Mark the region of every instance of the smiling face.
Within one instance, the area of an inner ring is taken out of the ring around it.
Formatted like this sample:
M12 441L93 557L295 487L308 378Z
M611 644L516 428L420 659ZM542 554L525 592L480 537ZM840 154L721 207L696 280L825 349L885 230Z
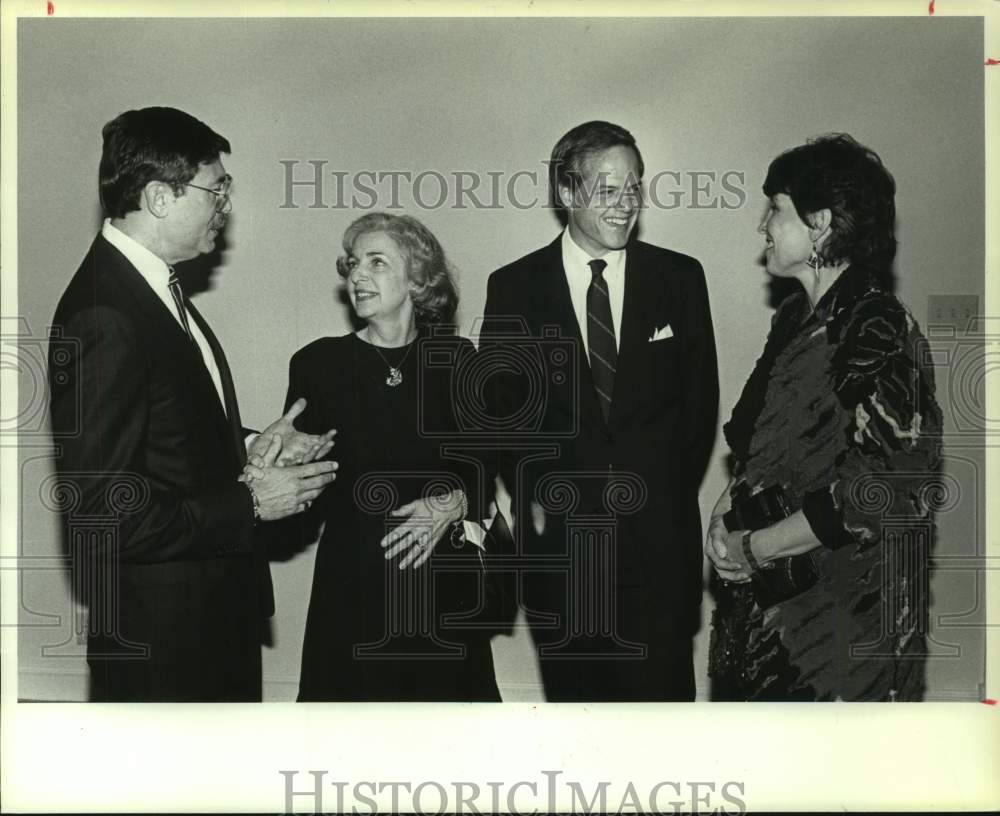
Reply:
M807 262L812 252L813 244L810 226L801 220L790 197L783 193L778 193L770 198L768 208L758 228L758 232L765 236L767 244L765 255L767 272L779 277L798 277L809 270Z
M408 323L413 321L413 306L411 298L411 285L407 273L407 259L391 236L383 231L373 231L357 235L347 260L348 270L348 294L352 305L358 317L367 322L387 320Z
M226 181L227 176L221 160L217 158L214 162L201 164L198 173L184 189L172 199L163 226L165 242L166 262L172 263L193 258L213 250L218 233L226 223L227 217L219 208L217 197L207 190L222 188Z
M570 235L579 247L594 257L599 257L610 251L623 248L637 220L641 204L641 180L637 155L633 149L624 145L617 145L587 158L583 163L582 178L574 191L566 186L560 187L560 197L567 210Z

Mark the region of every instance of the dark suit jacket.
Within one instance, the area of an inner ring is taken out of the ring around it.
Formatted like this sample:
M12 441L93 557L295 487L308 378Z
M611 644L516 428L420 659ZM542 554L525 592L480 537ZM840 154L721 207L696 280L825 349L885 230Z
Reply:
M480 352L514 347L517 317L540 349L546 382L531 384L532 376L514 373L517 364L505 366L491 379L494 410L507 419L532 416L532 404L541 406L536 428L512 435L515 449L502 457L500 467L515 502L517 540L524 543L525 556L565 554L567 520L614 515L617 532L616 584L638 597L635 614L669 620L673 628L692 633L697 626L701 592L702 546L698 490L713 445L719 398L715 344L703 269L692 257L637 241L628 244L620 346L611 412L606 424L593 385L589 365L562 264L561 237L492 274L489 281ZM525 583L529 606L554 611L552 594L565 584L557 580ZM533 499L547 506L545 534L535 534L528 508ZM560 373L553 371L560 359L549 351L568 342L577 364ZM530 447L549 440L557 455L525 463ZM575 498L566 514L565 492L558 492L559 472ZM653 332L669 324L674 337L649 343ZM608 491L607 472L619 473L621 489Z
M88 650L96 700L212 700L260 698L260 624L274 609L267 560L254 545L252 504L247 488L236 481L245 460L242 430L229 367L215 336L193 306L187 305L213 349L224 387L228 418L199 352L139 273L117 249L99 235L64 293L54 316L50 346L51 421L57 445L56 469L69 501L64 507L67 541L78 585L91 608ZM98 521L110 532L102 538L88 536L87 529Z

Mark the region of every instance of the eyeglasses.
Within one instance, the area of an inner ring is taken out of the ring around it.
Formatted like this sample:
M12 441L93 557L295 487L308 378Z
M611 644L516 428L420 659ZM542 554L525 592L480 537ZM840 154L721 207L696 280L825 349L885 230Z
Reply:
M224 211L231 202L230 196L233 180L231 176L226 175L223 180L221 187L217 189L213 188L209 188L191 183L187 183L183 186L191 187L205 191L212 194L216 199L216 211Z

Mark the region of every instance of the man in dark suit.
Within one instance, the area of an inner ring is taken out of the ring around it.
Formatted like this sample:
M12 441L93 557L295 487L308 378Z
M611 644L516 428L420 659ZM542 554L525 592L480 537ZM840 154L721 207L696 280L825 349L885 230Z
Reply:
M188 114L168 107L126 111L105 126L99 190L107 219L60 301L53 322L50 361L51 421L58 445L56 459L67 537L77 588L89 603L88 644L92 701L259 701L261 697L261 633L274 604L266 555L254 542L255 521L281 518L306 508L335 476L333 462L310 462L329 451L333 433L315 437L295 432L291 422L304 406L298 405L256 437L242 428L231 375L218 340L181 289L172 265L210 251L230 209L229 179L220 157L231 150L228 141ZM243 474L248 445L265 463L251 483Z
M588 122L569 131L553 149L550 167L551 200L565 217L566 229L552 243L491 274L480 347L499 362L490 385L495 420L507 443L498 468L514 499L516 554L500 567L518 576L516 597L524 604L535 642L548 701L693 700L692 637L699 623L702 559L698 489L713 444L718 405L717 361L704 273L696 259L631 238L642 203L642 159L633 137L624 128L605 122ZM516 348L534 344L534 365L519 365Z

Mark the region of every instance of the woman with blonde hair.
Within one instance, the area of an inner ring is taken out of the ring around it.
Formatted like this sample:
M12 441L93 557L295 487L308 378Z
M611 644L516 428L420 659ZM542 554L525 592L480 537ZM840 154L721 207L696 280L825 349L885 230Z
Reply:
M471 457L448 453L448 442L460 438L455 393L476 351L470 341L439 330L453 318L459 297L441 244L425 226L410 216L370 213L350 224L343 238L344 255L336 262L354 313L363 326L353 334L318 339L297 352L291 360L287 405L304 396L309 404L298 423L301 428L337 428L338 479L309 512L314 523L325 523L318 547L303 650L299 700L420 701L499 701L488 632L474 623L486 593L479 547L466 538L464 520L484 517L480 508L484 470Z

